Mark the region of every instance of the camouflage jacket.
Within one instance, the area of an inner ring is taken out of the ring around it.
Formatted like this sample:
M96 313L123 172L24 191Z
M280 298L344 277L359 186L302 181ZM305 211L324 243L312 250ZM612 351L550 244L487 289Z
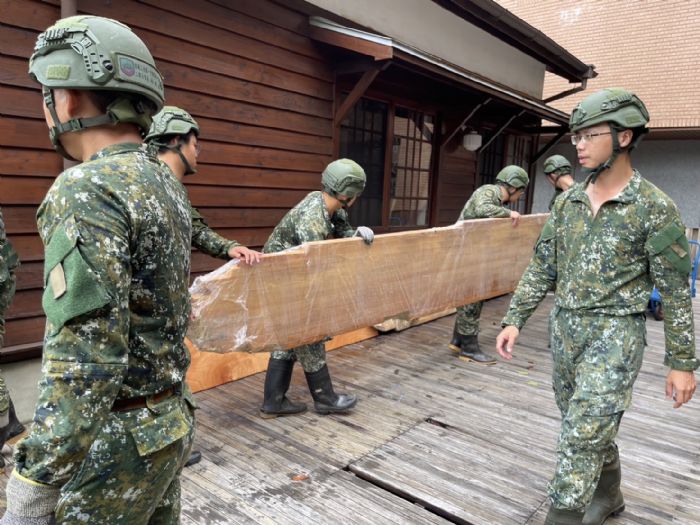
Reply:
M272 232L263 249L263 253L274 253L297 246L307 242L323 240L330 238L352 237L355 231L349 223L346 211L342 209L338 211L331 217L326 209L321 191L310 192L306 197L284 216Z
M191 308L188 293L191 241L191 213L184 188L159 166L158 160L139 144L119 144L103 149L86 162L61 173L48 192L37 213L39 232L45 245L44 294L42 303L47 317L39 394L31 434L16 447L17 473L39 483L61 486L75 473L103 425L108 424L112 406L116 399L129 399L158 393L182 383L191 358L183 342ZM156 439L165 446L173 440L158 419L131 431L135 438Z
M557 187L555 190L554 194L553 194L548 206L548 209L551 211L556 200L563 192L563 190L562 189Z
M556 283L555 304L559 307L586 313L623 316L645 312L652 286L657 285L664 301L666 349L665 363L674 369L693 370L699 365L696 358L693 318L688 279L690 267L689 248L678 210L670 198L635 171L629 183L618 196L601 206L596 217L592 216L589 199L585 192L587 182L575 185L556 201L535 248L535 253L516 290L503 324L521 328L552 285Z
M242 245L235 241L224 238L209 227L205 219L195 207L192 207L188 200L192 222L192 238L191 242L192 246L209 256L229 260L228 252L230 248ZM162 161L160 161L161 166L170 172L174 180L179 184L183 191L187 191L185 187L176 177L168 165ZM153 151L157 151L156 147Z
M19 265L19 260L18 256L7 237L2 213L0 211L0 295L5 294L5 284L9 281L11 276Z
M500 186L487 184L480 187L475 191L465 205L459 217L459 220L464 220L486 218L506 218L510 217L510 210L504 206L501 200L501 191Z
M226 239L210 228L203 217L196 208L191 207L192 229L192 246L210 256L228 260L230 259L228 252L232 247L241 246L241 244L233 240Z

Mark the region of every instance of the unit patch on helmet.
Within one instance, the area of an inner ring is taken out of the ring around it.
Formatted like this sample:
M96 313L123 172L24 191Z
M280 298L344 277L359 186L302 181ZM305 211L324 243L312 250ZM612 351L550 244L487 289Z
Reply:
M162 78L159 73L154 67L147 63L134 57L116 53L118 67L114 78L121 80L126 80L157 91L162 92L163 88Z

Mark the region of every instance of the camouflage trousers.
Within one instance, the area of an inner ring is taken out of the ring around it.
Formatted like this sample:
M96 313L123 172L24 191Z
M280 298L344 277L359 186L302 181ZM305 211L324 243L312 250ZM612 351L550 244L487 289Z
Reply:
M11 273L9 279L0 284L0 315L0 348L2 348L4 343L5 329L5 313L11 302L15 292L15 275ZM10 396L4 380L0 373L0 416L9 410Z
M462 335L478 335L479 331L479 321L483 304L483 301L477 302L461 306L457 308L457 314L455 322L455 327L458 333Z
M273 359L299 361L305 373L312 373L321 369L326 363L325 342L312 343L314 344L305 345L291 349L287 351L276 351L272 352L271 357Z
M0 370L0 427L2 427L7 423L4 423L4 416L9 412L10 399L9 392L1 372Z
M62 488L55 514L57 524L129 525L174 525L180 523L180 472L189 456L194 436L194 417L193 404L182 398L175 396L156 405L124 412L111 412L77 472Z
M621 316L587 314L555 307L550 316L550 334L553 359L553 385L556 401L562 416L562 424L557 447L557 463L554 476L547 488L554 508L577 509L587 506L591 501L603 465L614 460L617 454L615 440L623 413L631 402L633 385L641 367L645 343L645 319L642 314Z

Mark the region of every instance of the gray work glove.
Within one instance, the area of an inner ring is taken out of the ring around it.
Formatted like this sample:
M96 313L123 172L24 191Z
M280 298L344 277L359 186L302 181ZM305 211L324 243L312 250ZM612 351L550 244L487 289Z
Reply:
M35 483L19 475L17 471L13 471L8 481L6 489L7 510L0 520L0 525L55 525L54 512L59 496L59 488L47 485Z
M372 244L374 237L374 232L369 227L363 226L359 226L356 231L354 236L358 236L362 238L367 245Z
M53 514L47 515L48 516L36 517L18 516L7 510L0 520L0 525L55 525L55 522Z

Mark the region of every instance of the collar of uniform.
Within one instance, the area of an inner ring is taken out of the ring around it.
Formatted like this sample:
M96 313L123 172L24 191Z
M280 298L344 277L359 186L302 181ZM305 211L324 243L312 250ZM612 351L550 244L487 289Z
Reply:
M616 196L610 199L608 202L632 203L636 201L638 197L641 181L641 174L634 168L632 177L623 190ZM585 190L589 183L590 176L581 184L575 185L571 190L571 195L570 200L589 203L589 200Z
M144 143L121 143L119 144L111 145L104 148L92 155L90 159L91 161L97 159L124 153L141 151L145 152L147 147Z
M325 201L323 198L323 192L319 191L317 192L316 192L319 200L320 200L321 209L323 210L323 216L326 222L329 226L332 226L332 220L329 212L327 208L326 209Z

